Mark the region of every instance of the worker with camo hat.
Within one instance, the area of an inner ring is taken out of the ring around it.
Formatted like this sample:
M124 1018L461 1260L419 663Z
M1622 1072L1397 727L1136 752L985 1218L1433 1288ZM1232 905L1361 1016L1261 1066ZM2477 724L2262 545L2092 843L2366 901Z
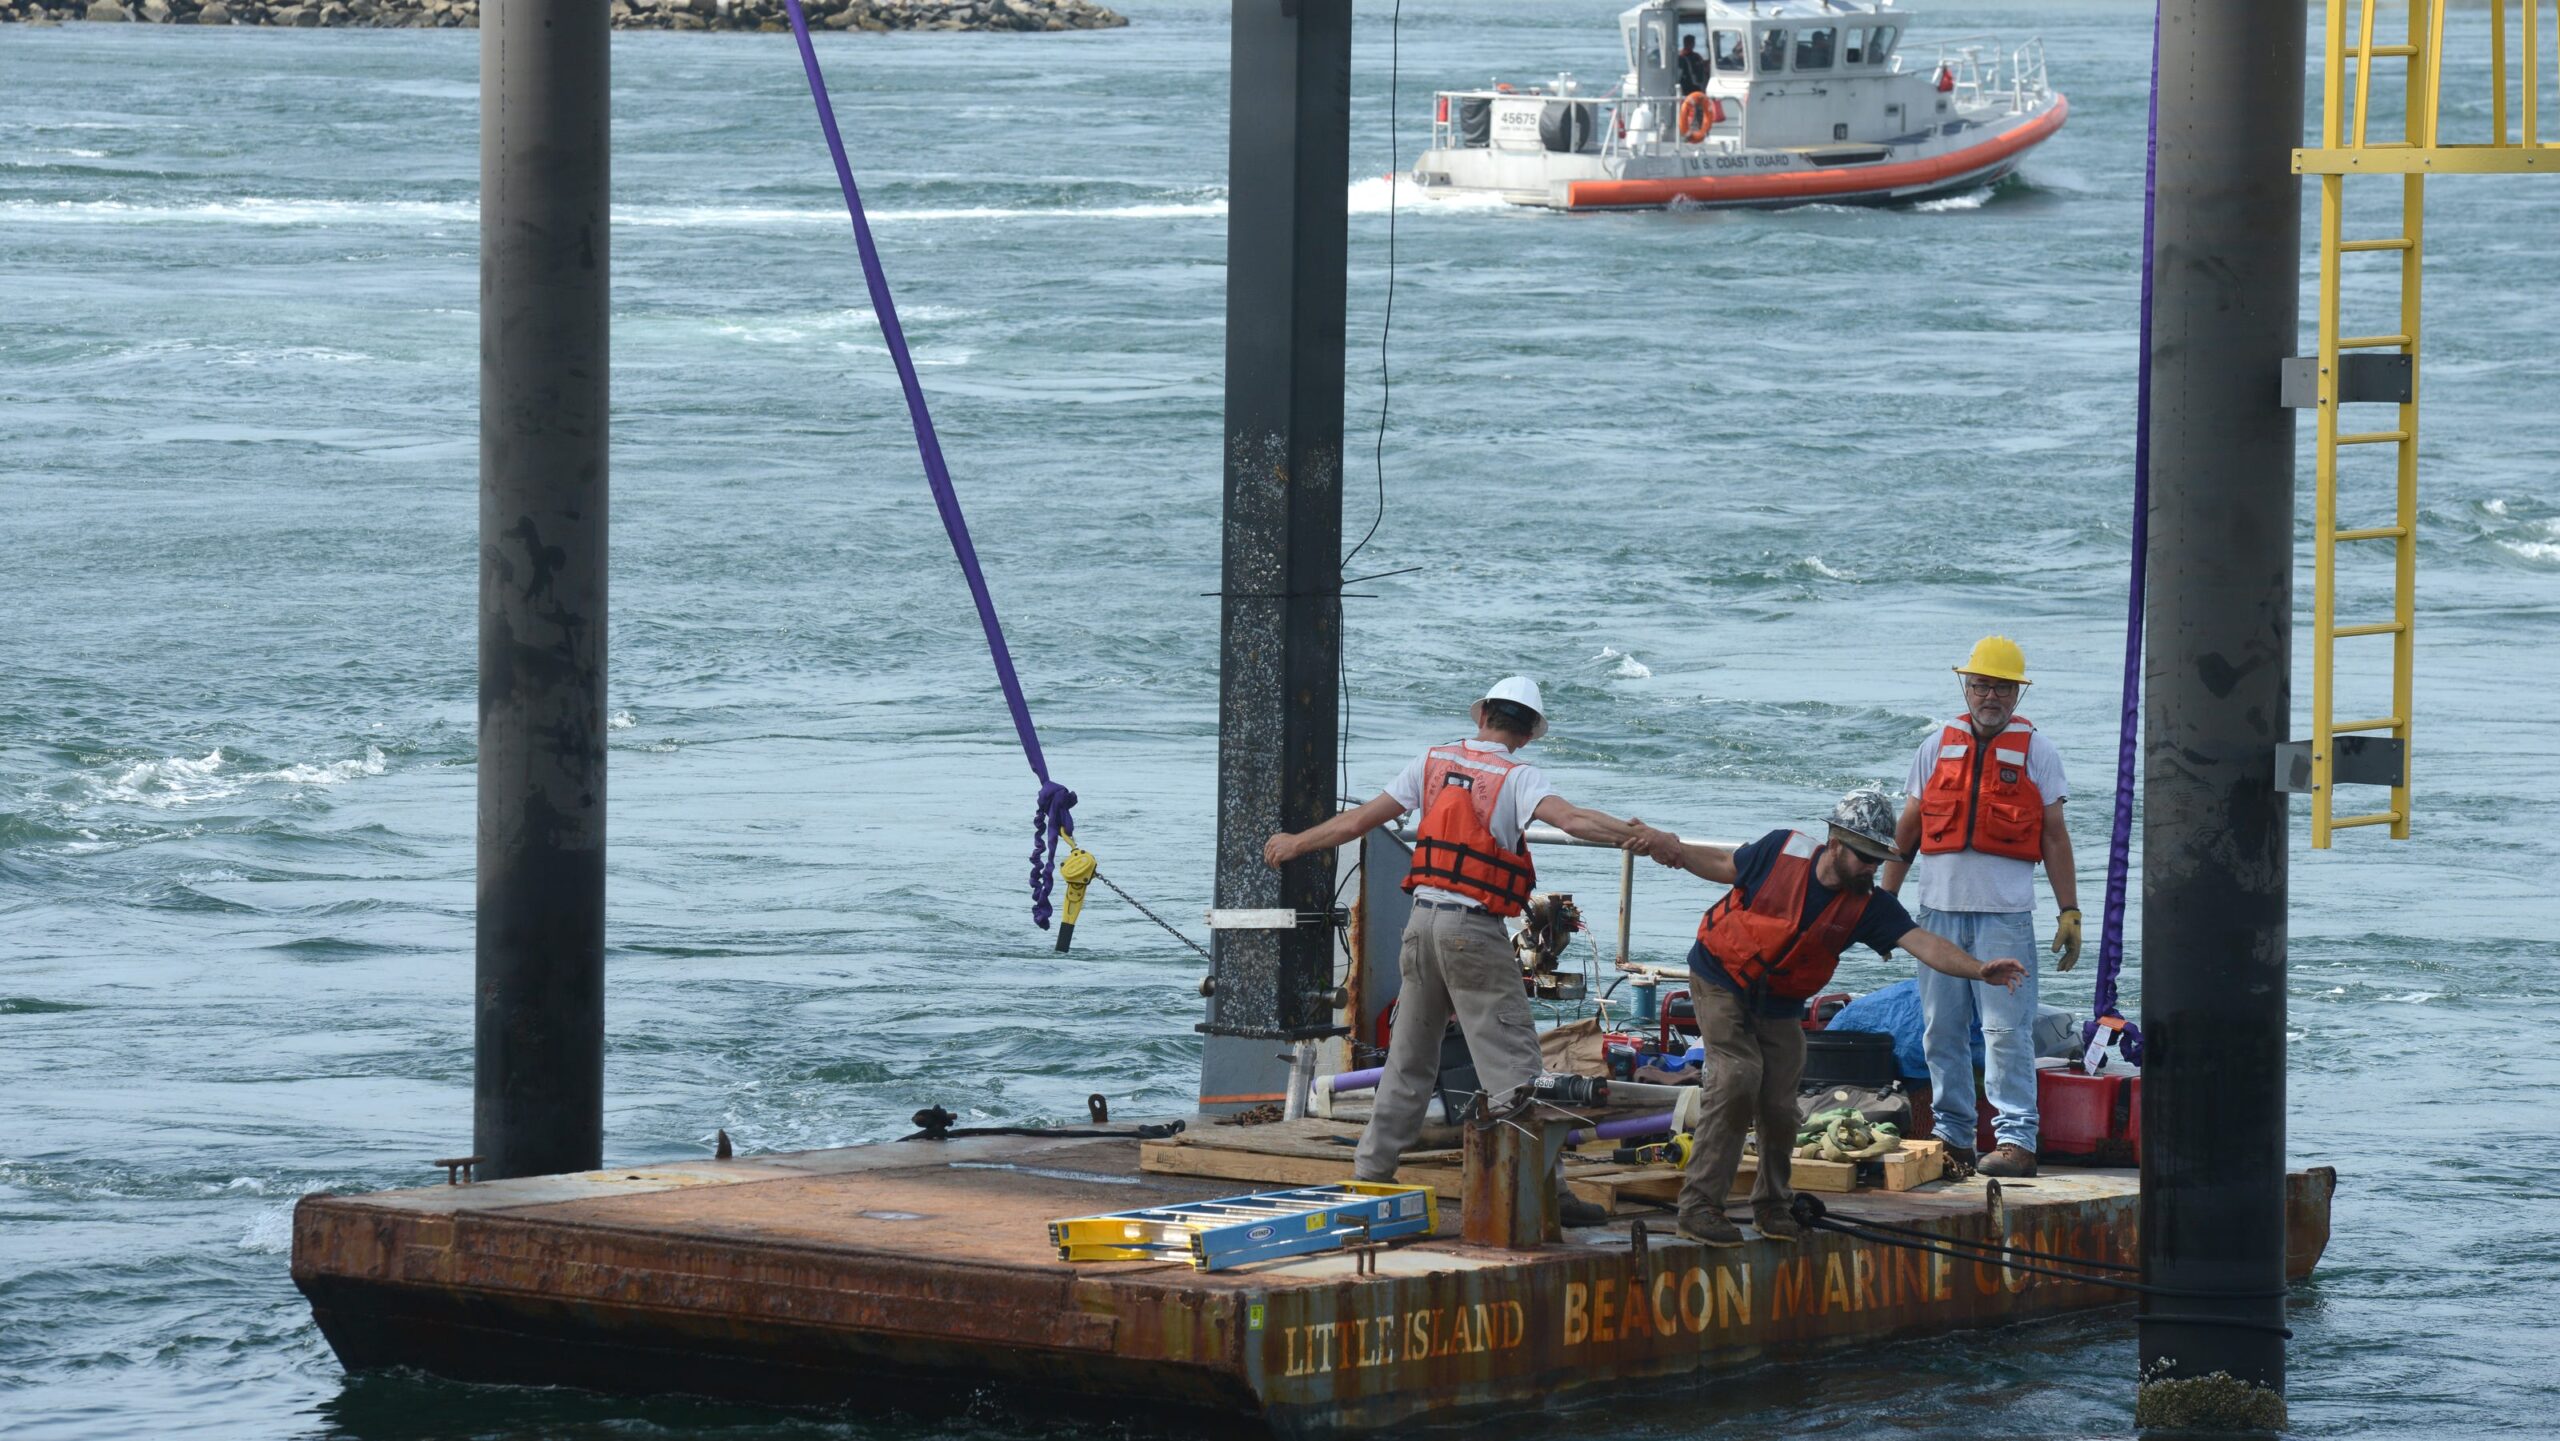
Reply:
M1438 1076L1443 1034L1453 1012L1467 1043L1483 1091L1498 1097L1534 1080L1543 1070L1539 1039L1503 917L1520 915L1536 884L1524 831L1533 818L1581 839L1617 847L1637 834L1637 824L1569 803L1517 752L1547 731L1544 703L1535 681L1516 675L1497 682L1472 707L1476 736L1427 749L1371 800L1303 832L1274 834L1266 842L1263 859L1275 869L1310 852L1347 844L1410 811L1421 810L1406 888L1413 900L1401 947L1396 1021L1369 1122L1355 1156L1357 1180L1391 1182L1402 1154L1417 1139ZM1566 1197L1561 1209L1565 1224L1597 1224L1600 1208Z
M1751 1197L1754 1225L1768 1240L1793 1241L1803 1232L1790 1213L1791 1163L1799 1119L1797 1098L1806 1045L1800 1023L1806 1002L1829 981L1847 947L1862 943L1886 957L1899 945L1928 967L1971 984L2015 987L2027 971L2018 959L1981 960L1916 924L1895 897L1874 888L1878 867L1893 855L1893 805L1880 790L1857 790L1844 797L1831 812L1826 836L1781 828L1735 850L1685 842L1666 832L1643 826L1627 849L1731 888L1705 912L1689 957L1695 1017L1706 1054L1702 1117L1679 1198L1678 1233L1708 1246L1738 1246L1745 1239L1723 1208L1741 1157L1745 1131L1757 1129L1760 1159Z
M2028 680L2022 649L2007 637L1989 636L1957 667L1966 711L1924 739L1912 761L1896 835L1897 858L1886 866L1879 884L1896 894L1911 874L1920 924L1961 946L2034 959L2034 870L2042 862L2060 910L2052 944L2061 971L2073 968L2082 946L2073 851L2062 815L2068 789L2058 749L2015 709ZM2030 964L2023 985L2003 990L1921 970L1918 976L1936 1133L1962 1161L1974 1161L1978 1117L1971 1035L1978 1022L1983 1039L1982 1091L1994 1108L1995 1151L1979 1159L1981 1173L2001 1178L2036 1175L2039 1123L2033 1030L2038 1011L2038 977Z

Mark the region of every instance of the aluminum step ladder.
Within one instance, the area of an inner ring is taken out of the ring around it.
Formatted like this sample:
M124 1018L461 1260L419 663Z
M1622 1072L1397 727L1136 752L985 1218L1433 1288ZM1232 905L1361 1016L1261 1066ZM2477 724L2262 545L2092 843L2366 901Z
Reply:
M1346 1244L1433 1233L1438 1227L1437 1194L1429 1187L1353 1181L1052 1221L1048 1231L1062 1261L1187 1260L1197 1272L1222 1270L1249 1263L1336 1249Z
M2552 0L2489 0L2493 137L2486 143L2444 144L2439 130L2446 0L2409 0L2405 43L2375 43L2376 0L2326 0L2321 146L2294 151L2294 173L2319 177L2321 222L2316 354L2288 363L2283 403L2316 410L2312 737L2279 747L2277 784L2312 796L2312 846L2327 850L2337 830L2384 825L2395 840L2410 836L2417 508L2417 463L2424 185L2428 175L2560 171L2560 148L2539 140L2540 8ZM2389 333L2346 335L2341 302L2347 256L2386 253L2397 257L2398 319ZM2389 707L2381 714L2341 719L2336 661L2340 640L2388 636L2392 645ZM2341 559L2349 547L2388 541L2394 558L2388 615L2340 621L2337 594ZM2371 447L2393 454L2393 499L2387 524L2341 524L2348 455ZM2396 176L2400 181L2399 233L2350 239L2346 232L2346 179L2365 174ZM2405 61L2404 115L2398 140L2368 139L2375 66ZM2509 138L2509 7L2521 11L2521 140ZM2379 811L2341 814L2335 797L2340 784L2387 785L2390 801ZM2396 413L2387 427L2347 428L2345 406L2391 403ZM2352 44L2347 24L2350 5L2358 8ZM2352 106L2346 90L2349 67L2354 71Z

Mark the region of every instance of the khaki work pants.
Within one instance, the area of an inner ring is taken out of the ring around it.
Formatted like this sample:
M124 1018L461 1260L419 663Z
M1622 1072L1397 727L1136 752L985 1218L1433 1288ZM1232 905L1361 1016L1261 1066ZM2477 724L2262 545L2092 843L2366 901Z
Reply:
M1469 1045L1481 1089L1495 1096L1534 1079L1542 1069L1538 1038L1508 934L1500 920L1480 910L1417 900L1402 939L1400 954L1401 985L1392 1036L1370 1119L1355 1158L1355 1177L1362 1181L1392 1182L1401 1156L1417 1139L1437 1077L1445 1028L1453 1012Z
M1703 978L1692 977L1691 994L1705 1052L1703 1116L1678 1200L1681 1216L1722 1215L1743 1150L1746 1129L1757 1129L1760 1159L1751 1198L1755 1211L1765 1205L1787 1206L1791 1161L1798 1124L1798 1090L1807 1044L1795 1018L1763 1018L1752 1013L1736 993Z

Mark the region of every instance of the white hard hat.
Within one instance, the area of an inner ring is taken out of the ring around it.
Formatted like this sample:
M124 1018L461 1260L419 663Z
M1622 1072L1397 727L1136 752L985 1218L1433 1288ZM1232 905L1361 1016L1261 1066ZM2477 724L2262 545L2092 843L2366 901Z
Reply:
M1527 708L1538 719L1531 738L1541 737L1547 730L1546 714L1540 690L1535 681L1525 676L1515 675L1499 680L1491 686L1481 700L1486 701L1504 701Z

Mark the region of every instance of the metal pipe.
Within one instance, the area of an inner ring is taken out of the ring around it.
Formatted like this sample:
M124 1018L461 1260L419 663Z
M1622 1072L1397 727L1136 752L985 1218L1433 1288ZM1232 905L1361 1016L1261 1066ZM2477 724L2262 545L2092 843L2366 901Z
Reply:
M1632 851L1622 852L1620 876L1617 939L1617 962L1622 967L1630 962L1632 899L1636 857Z
M586 1170L600 1166L602 1145L609 333L609 20L607 0L515 0L484 8L481 37L481 363L479 681L474 1135L486 1179Z
M1344 388L1351 7L1349 0L1236 0L1232 16L1218 819L1213 903L1220 908L1284 908L1321 918L1333 911L1335 853L1320 849L1273 873L1260 858L1270 833L1308 829L1335 812L1340 638L1341 468ZM1268 1060L1270 1039L1303 1040L1333 1032L1333 926L1318 921L1283 931L1216 931L1201 1095L1235 1095Z
M1620 1139L1631 1136L1667 1133L1674 1129L1677 1111L1663 1111L1599 1123L1593 1126L1572 1129L1566 1133L1565 1142L1566 1147L1578 1146L1590 1141Z
M2234 6L2215 0L2166 0L2161 11L2148 547L2142 1029L2146 1038L2140 1239L2145 1280L2181 1295L2143 1304L2137 1425L2281 1426L2283 1381L2285 1012L2288 810L2272 762L2289 722L2295 441L2292 412L2279 405L2279 368L2298 344L2299 186L2289 154L2302 140L2305 16L2302 1ZM2194 1384L2222 1371L2242 1386Z

